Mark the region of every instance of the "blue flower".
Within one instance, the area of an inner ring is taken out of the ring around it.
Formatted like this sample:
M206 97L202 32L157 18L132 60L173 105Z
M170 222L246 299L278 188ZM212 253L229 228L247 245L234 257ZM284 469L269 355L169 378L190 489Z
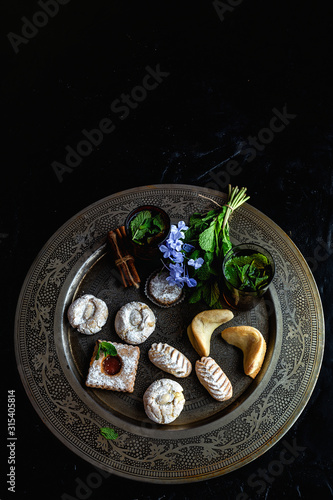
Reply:
M183 243L180 239L170 237L167 241L167 243L171 249L176 250L177 252L181 251L181 250Z
M193 245L186 243L184 243L183 246L183 250L188 253L194 249L195 247Z
M163 258L168 259L171 255L172 252L170 248L163 244L159 246L160 251L163 253Z
M195 287L197 285L197 281L193 278L189 278L187 275L185 278L185 281L188 287Z
M188 265L193 266L195 270L196 269L199 269L202 265L204 263L204 259L200 257L201 258L195 259L197 260L189 259L188 261Z
M183 287L184 283L184 277L183 275L184 271L184 267L181 265L177 263L178 264L170 264L169 266L170 276L166 278L169 283L173 285L176 285L180 287Z
M189 228L187 227L184 221L180 221L179 223L178 221L178 226L174 225L171 226L170 237L175 241L184 238L185 234L184 231L185 231Z
M160 245L159 249L163 253L163 257L165 260L169 260L169 265L165 264L169 271L169 276L165 279L172 285L176 285L181 288L186 284L189 287L193 287L197 285L197 281L193 278L189 278L187 264L197 269L205 262L202 258L195 259L187 259L185 254L192 251L195 247L193 245L183 242L183 238L185 237L185 232L188 228L183 220L177 223L177 226L172 224L169 236L165 243Z
M183 263L184 259L184 254L181 252L177 251L173 251L171 255L171 259L176 263Z

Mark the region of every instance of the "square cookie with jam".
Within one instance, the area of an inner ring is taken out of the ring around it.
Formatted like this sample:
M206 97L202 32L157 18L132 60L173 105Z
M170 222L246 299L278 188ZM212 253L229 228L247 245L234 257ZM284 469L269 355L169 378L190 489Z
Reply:
M121 392L133 392L140 354L140 347L118 343L112 343L109 341L97 340L90 363L90 365L86 381L86 386L93 388L111 390Z

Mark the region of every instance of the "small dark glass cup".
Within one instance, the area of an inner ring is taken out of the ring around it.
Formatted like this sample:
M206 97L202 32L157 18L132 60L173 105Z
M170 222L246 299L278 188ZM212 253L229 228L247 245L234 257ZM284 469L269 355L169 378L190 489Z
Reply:
M125 221L125 229L128 240L131 247L133 256L143 260L151 260L160 255L159 246L161 244L168 238L170 231L171 224L169 215L161 208L153 205L144 205L138 207L129 213ZM132 240L131 223L139 213L146 210L151 212L152 216L153 217L160 214L165 225L165 229L151 238L149 242L144 240L142 244L140 244Z
M223 295L226 302L231 308L238 310L249 310L255 307L259 302L268 289L274 277L275 271L275 264L272 256L268 250L254 243L246 243L233 247L225 256L222 264L223 286ZM228 266L235 257L250 256L256 254L260 254L267 258L269 274L269 278L264 285L253 291L237 288L234 284L230 282L226 275L226 266Z

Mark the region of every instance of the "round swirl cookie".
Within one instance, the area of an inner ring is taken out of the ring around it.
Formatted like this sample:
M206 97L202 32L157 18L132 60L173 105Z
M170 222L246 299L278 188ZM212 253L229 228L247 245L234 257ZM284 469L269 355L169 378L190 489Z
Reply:
M182 386L176 381L169 379L161 379L152 383L145 392L143 398L144 408L147 415L154 422L161 424L168 424L175 420L180 414L183 409L185 402Z
M90 294L86 294L75 300L70 306L68 310L67 315L70 325L81 333L88 335L92 335L99 332L106 323L108 316L108 307L104 301Z
M121 339L130 344L141 344L154 332L156 324L156 319L154 313L144 302L132 301L121 307L117 313L115 319L115 328L116 332Z
M162 370L175 376L175 377L182 378L187 377L191 373L192 369L192 365L186 356L179 351L175 348L165 343L154 343L151 347L148 352L148 356L151 362L156 366Z

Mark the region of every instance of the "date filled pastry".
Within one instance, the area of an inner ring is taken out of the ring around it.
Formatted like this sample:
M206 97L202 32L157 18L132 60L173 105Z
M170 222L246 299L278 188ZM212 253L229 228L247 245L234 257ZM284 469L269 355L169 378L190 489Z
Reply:
M97 389L103 389L121 392L133 392L138 364L140 355L140 351L139 347L118 343L111 343L108 341L97 340L91 359L86 382L86 386ZM110 345L113 349L113 354L109 354Z
M148 352L148 356L151 362L156 366L162 370L175 376L175 377L182 378L186 377L190 374L192 370L192 366L191 362L187 358L187 357L175 348L171 346L166 343L154 343L151 347Z
M108 316L108 307L104 301L90 294L86 294L75 300L69 307L67 315L70 325L81 333L88 335L92 335L99 332L106 323Z
M178 418L184 407L185 401L182 386L176 381L169 379L161 379L152 383L145 392L143 398L144 408L147 416L153 421L159 424L167 424L172 422L177 418Z
M233 393L231 382L213 358L209 357L202 357L201 360L197 360L195 366L195 370L198 378L200 382L207 390L213 398L219 401L223 401L227 400L231 398Z
M121 307L117 313L115 319L115 330L119 337L124 341L130 344L141 344L154 332L156 324L156 319L154 313L144 302L132 301Z

